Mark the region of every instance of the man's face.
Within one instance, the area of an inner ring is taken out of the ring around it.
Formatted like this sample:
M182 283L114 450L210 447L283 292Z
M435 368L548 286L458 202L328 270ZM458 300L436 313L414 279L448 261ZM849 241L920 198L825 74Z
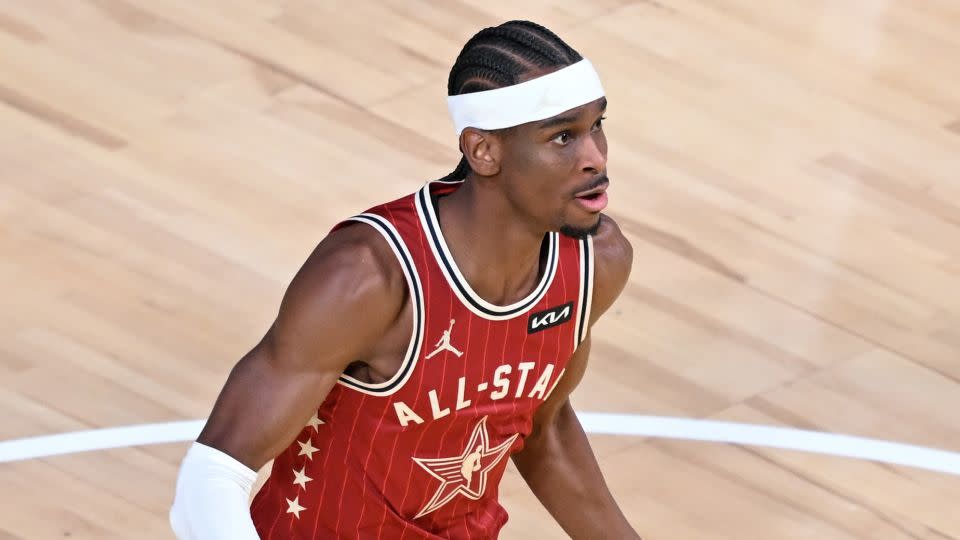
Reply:
M600 221L600 212L606 205L605 189L608 183L606 172L607 142L602 127L602 116L606 108L606 98L601 98L551 118L517 126L504 133L504 149L500 170L509 181L503 186L509 200L521 212L532 217L539 224L573 237L583 237L596 231Z

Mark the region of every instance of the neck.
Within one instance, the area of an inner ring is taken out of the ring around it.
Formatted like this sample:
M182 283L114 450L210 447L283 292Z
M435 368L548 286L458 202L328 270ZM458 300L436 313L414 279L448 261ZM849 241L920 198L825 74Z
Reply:
M542 242L547 231L533 226L517 214L516 210L498 189L469 179L453 193L440 199L438 203L438 217L441 229L458 267L474 291L484 299L496 305L508 305L521 299L531 292L538 280L541 266L540 255Z

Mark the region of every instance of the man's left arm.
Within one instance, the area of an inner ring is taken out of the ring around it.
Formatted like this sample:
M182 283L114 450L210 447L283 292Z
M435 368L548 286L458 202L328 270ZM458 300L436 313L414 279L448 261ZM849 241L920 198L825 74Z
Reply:
M546 401L540 406L535 414L532 433L527 437L522 451L513 456L513 461L532 491L570 537L574 539L598 538L639 539L610 492L587 438L569 400L569 396L582 378L587 364L591 339L588 335L571 357L564 376ZM612 219L605 217L594 240L596 274L590 325L594 323L613 303L624 287L630 272L632 260L632 248Z

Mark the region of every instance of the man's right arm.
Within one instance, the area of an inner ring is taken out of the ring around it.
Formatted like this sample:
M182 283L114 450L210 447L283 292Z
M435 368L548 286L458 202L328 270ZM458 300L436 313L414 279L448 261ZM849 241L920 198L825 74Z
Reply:
M377 341L396 320L404 306L405 281L389 246L371 227L352 225L329 236L319 245L293 279L283 300L276 320L262 340L234 366L201 433L181 467L170 523L180 539L219 538L256 538L245 497L240 497L239 491L248 496L255 472L289 445L317 409L349 363L364 358Z

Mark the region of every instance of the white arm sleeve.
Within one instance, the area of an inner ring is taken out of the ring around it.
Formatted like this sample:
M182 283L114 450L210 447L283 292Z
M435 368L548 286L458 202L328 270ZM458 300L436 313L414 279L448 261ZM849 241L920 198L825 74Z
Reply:
M175 498L169 514L171 526L178 540L260 540L250 516L249 498L257 473L225 453L211 447L195 442L188 451L182 463L177 480Z

